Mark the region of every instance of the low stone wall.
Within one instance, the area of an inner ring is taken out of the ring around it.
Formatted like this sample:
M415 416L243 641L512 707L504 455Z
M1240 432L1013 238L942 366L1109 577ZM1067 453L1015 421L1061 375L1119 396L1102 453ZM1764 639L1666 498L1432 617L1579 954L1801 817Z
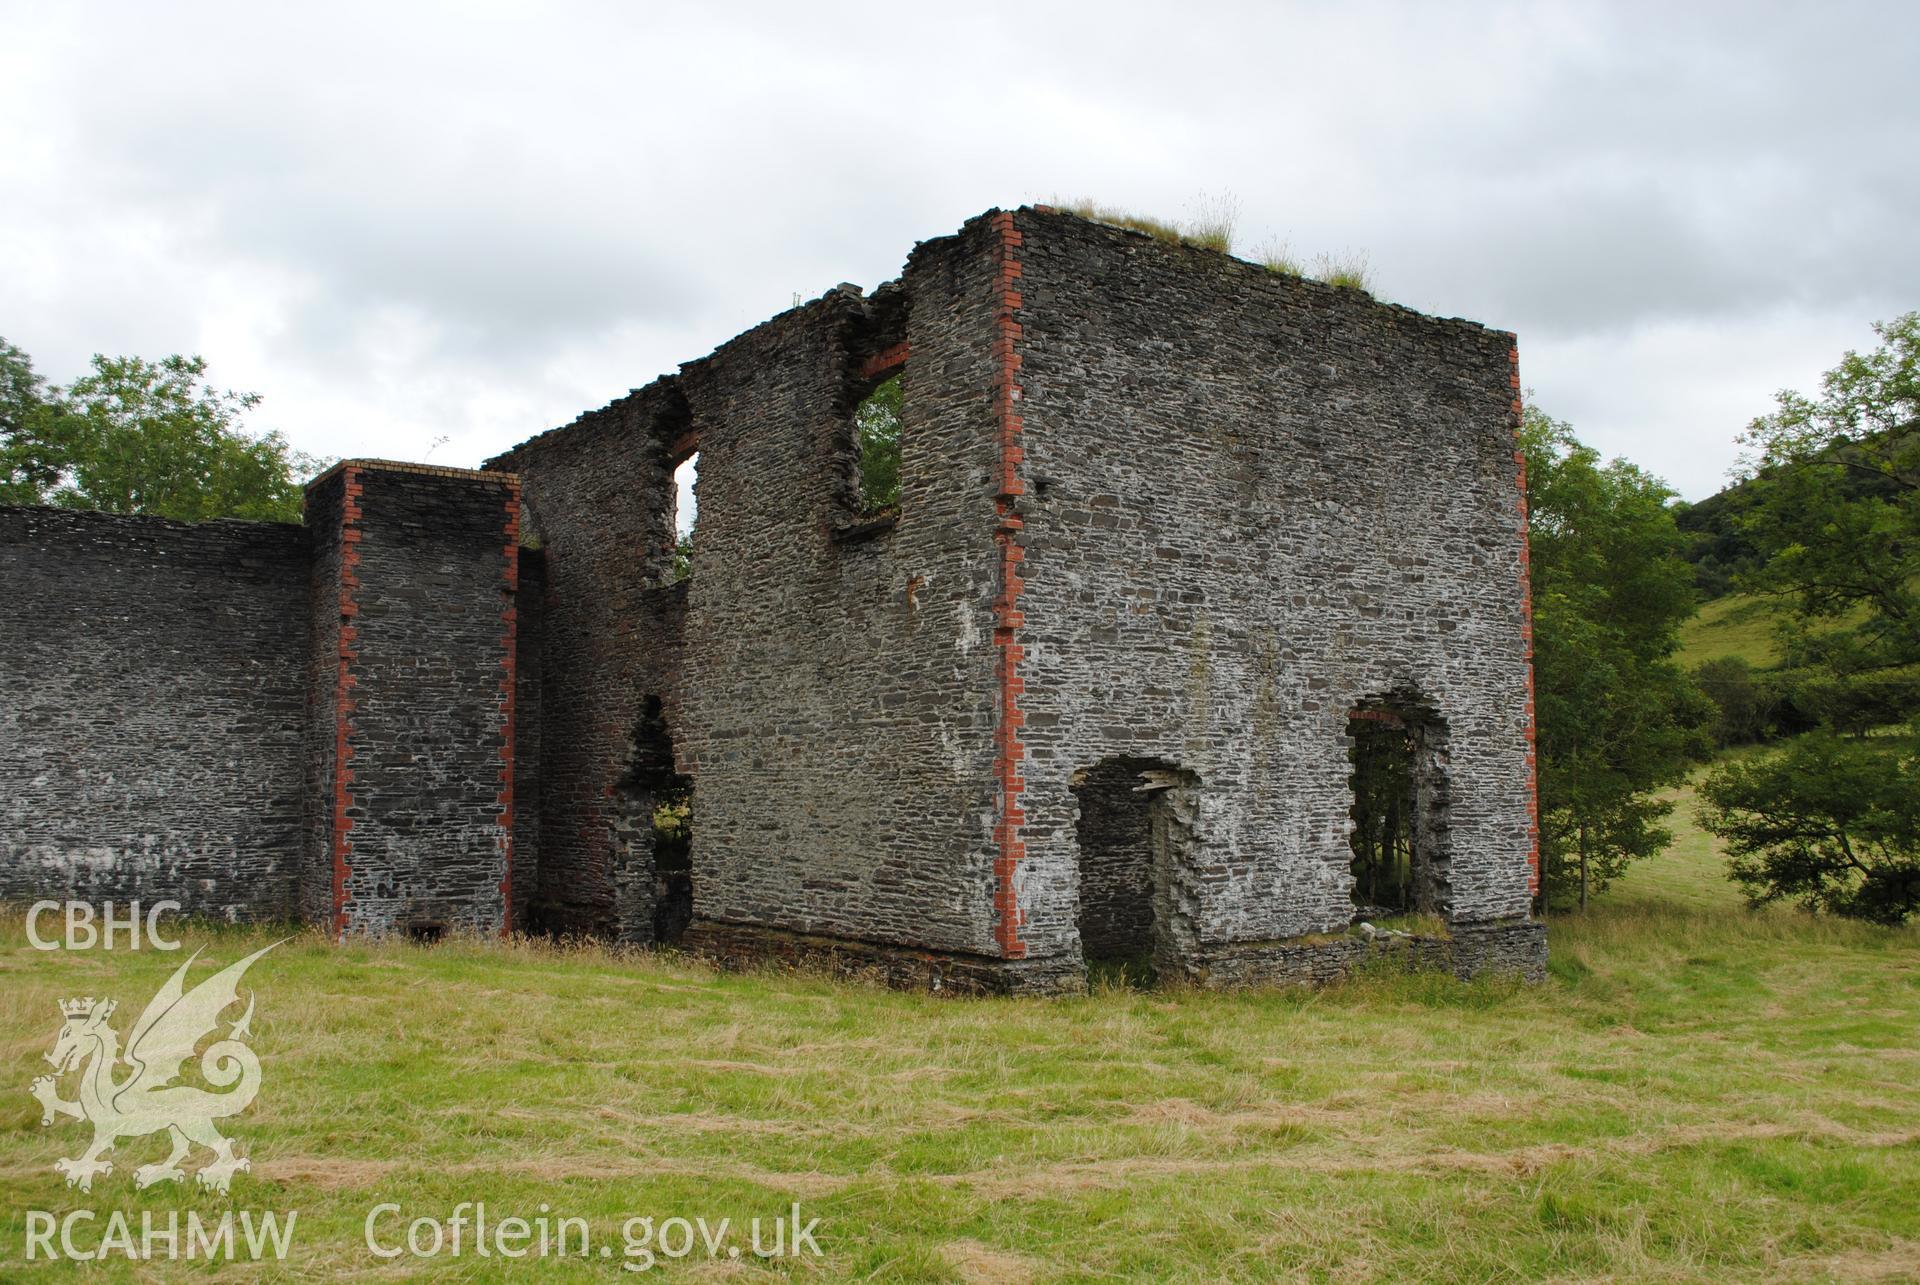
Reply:
M1011 961L987 956L916 949L888 944L792 932L758 926L695 919L680 943L687 953L726 967L752 967L772 962L836 972L849 977L872 979L896 988L962 995L1071 993L1085 989L1085 977L1077 961L1064 958Z
M1290 941L1248 943L1211 949L1195 959L1175 981L1208 989L1325 985L1345 979L1364 966L1383 965L1448 972L1464 979L1515 974L1528 982L1544 979L1547 954L1545 926L1530 920L1451 925L1448 936L1319 937ZM1079 993L1087 988L1082 963L1066 955L1018 960L933 951L745 925L696 920L681 943L688 953L728 967L756 966L773 961L871 979L902 989L967 995Z
M1244 943L1208 949L1189 965L1188 980L1206 987L1293 985L1322 985L1341 980L1363 966L1392 961L1413 969L1437 969L1464 978L1515 974L1531 982L1545 977L1547 950L1545 926L1533 921L1513 920L1449 925L1449 936L1378 936L1370 941L1357 936L1319 936L1293 940Z

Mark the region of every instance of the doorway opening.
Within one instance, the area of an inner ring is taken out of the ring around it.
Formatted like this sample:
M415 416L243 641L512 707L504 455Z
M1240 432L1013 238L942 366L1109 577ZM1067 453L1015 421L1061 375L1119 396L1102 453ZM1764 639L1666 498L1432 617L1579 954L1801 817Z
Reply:
M1353 921L1407 921L1406 928L1434 927L1420 921L1444 917L1448 908L1447 792L1445 727L1432 710L1410 700L1377 700L1350 711L1348 723L1352 829L1350 833Z
M1196 782L1193 775L1158 760L1116 757L1074 774L1072 789L1079 807L1076 826L1078 885L1076 924L1090 982L1148 987L1173 967L1190 913L1184 893L1184 873L1192 867Z
M658 695L644 698L641 713L629 743L628 768L614 785L612 815L612 872L615 895L617 940L632 944L677 944L691 920L693 907L692 853L694 778L676 771L673 744Z

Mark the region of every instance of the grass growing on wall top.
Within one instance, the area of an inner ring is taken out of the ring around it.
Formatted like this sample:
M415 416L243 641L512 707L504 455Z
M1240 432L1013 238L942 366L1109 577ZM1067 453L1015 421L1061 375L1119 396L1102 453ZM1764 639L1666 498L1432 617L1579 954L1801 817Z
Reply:
M1743 910L1704 836L1689 832L1671 854L1635 868L1588 916L1551 920L1552 979L1540 987L1387 974L1322 991L1198 993L1107 988L1080 1000L940 1000L779 971L727 975L671 958L472 943L332 947L311 933L276 950L249 974L264 1081L258 1104L227 1127L255 1167L235 1180L233 1207L299 1210L295 1257L285 1274L500 1279L500 1260L374 1261L362 1241L366 1212L384 1200L445 1220L459 1201L485 1199L491 1214L579 1213L608 1241L631 1214L772 1219L800 1201L828 1257L783 1268L805 1278L903 1280L1285 1277L1431 1279L1647 1277L1746 1279L1900 1275L1920 1263L1920 1095L1920 934ZM121 1029L183 956L143 953L44 954L27 948L18 916L0 922L0 1039L13 1092L0 1095L0 1277L19 1273L23 1210L227 1208L192 1189L133 1190L126 1174L163 1150L153 1139L126 1143L90 1198L66 1190L50 1165L82 1144L80 1125L43 1130L27 1090L71 994L117 996ZM268 933L193 930L212 962L235 959ZM195 1273L108 1262L110 1279ZM607 1263L574 1263L560 1275L605 1280Z
M1200 213L1185 223L1159 219L1086 199L1051 202L1052 207L1092 221L1141 232L1160 240L1231 254L1239 217L1238 201L1230 195L1202 199ZM1371 270L1365 253L1346 252L1340 255L1318 254L1310 269L1295 257L1287 242L1271 239L1255 252L1255 261L1278 275L1312 278L1337 287L1354 289L1373 297Z
M1371 271L1367 256L1362 253L1348 252L1338 256L1323 254L1317 257L1313 276L1327 284L1340 288L1353 289L1371 295Z
M1237 218L1238 205L1230 196L1203 201L1203 208L1195 218L1184 223L1163 220L1102 204L1089 199L1070 201L1054 200L1054 207L1088 220L1141 232L1160 240L1226 253L1231 253Z

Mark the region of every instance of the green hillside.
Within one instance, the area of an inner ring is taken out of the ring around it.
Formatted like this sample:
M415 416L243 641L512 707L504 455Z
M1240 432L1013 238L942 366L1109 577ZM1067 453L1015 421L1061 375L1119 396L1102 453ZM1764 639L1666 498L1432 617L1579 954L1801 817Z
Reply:
M1776 627L1785 614L1778 601L1753 595L1731 594L1704 603L1694 617L1681 627L1678 660L1688 670L1702 663L1731 656L1743 659L1756 668L1769 668L1781 660L1776 638Z

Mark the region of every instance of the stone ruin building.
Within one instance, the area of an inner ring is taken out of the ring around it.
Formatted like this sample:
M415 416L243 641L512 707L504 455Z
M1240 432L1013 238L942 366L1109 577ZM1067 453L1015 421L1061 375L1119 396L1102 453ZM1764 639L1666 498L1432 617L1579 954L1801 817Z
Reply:
M1529 913L1537 871L1526 521L1514 336L1035 206L989 213L914 249L901 277L867 296L847 285L759 325L703 358L472 470L346 460L310 484L303 525L170 521L41 508L0 509L0 898L175 899L207 917L321 922L340 935L520 930L673 942L722 959L829 955L910 985L962 990L1071 990L1092 960L1150 960L1159 974L1206 984L1329 979L1384 947L1457 969L1542 972L1545 932ZM863 397L896 373L903 391L898 506L874 512L863 495L853 420ZM676 467L698 452L698 520L688 574L676 574ZM690 844L654 824L664 800L691 801ZM1410 935L1349 932L1357 917L1411 912Z

